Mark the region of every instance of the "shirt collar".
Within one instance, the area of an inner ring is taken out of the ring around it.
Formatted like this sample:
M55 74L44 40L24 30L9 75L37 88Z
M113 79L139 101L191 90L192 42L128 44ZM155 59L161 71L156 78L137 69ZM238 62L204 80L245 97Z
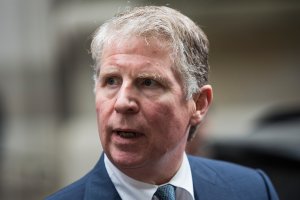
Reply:
M104 161L107 172L120 196L123 200L130 199L140 199L151 200L154 194L159 186L146 183L138 181L126 175L122 172L108 159L105 154ZM184 152L183 161L178 171L168 184L173 185L177 187L176 192L176 199L194 199L193 183L192 178L191 169L186 155Z
M178 171L175 175L170 181L169 184L171 184L177 187L176 192L177 199L189 199L188 196L185 195L183 196L187 198L178 198L178 195L181 196L182 194L183 193L178 194L178 193L178 191L183 190L184 190L190 194L193 200L194 198L194 196L193 183L191 170L189 162L187 158L187 156L184 152L183 159L183 161Z

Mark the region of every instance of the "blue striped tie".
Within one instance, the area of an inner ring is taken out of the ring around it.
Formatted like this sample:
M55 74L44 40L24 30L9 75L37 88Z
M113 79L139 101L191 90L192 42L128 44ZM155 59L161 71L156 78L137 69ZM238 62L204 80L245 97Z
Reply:
M175 200L175 187L169 184L161 186L157 189L157 190L154 195L160 200Z

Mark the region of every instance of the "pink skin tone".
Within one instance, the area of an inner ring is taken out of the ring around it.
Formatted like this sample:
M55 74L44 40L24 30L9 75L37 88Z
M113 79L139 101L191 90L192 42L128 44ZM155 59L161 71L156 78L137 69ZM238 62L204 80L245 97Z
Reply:
M118 40L104 46L102 57L101 68L96 84L96 107L99 133L102 146L107 156L122 172L131 177L140 181L155 184L161 184L169 181L176 172L180 166L187 141L189 126L200 123L207 110L212 98L212 92L211 87L207 85L201 88L201 93L190 100L186 100L181 81L180 80L173 69L173 63L170 57L170 52L168 48L161 48L166 46L165 42L152 39L144 39L140 37L133 37L126 40Z

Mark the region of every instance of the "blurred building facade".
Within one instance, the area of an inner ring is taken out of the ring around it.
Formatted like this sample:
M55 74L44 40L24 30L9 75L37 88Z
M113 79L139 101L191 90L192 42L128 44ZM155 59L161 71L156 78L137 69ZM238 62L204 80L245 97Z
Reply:
M97 160L101 151L97 130L94 108L93 83L89 45L93 31L102 23L124 8L139 5L166 5L178 9L196 21L206 32L210 41L211 51L210 57L211 71L211 80L214 90L214 104L207 120L208 124L205 129L206 136L212 140L216 138L233 137L249 133L252 121L267 108L279 105L300 105L299 79L300 71L300 4L295 0L281 1L277 0L247 1L228 0L224 1L191 1L187 2L177 1L139 1L53 0L0 0L0 45L0 144L1 150L0 159L0 199L40 199L44 196L82 176Z

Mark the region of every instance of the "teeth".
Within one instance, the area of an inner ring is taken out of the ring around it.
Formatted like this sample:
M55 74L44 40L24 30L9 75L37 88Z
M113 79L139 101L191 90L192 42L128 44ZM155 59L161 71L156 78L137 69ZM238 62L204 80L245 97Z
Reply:
M131 138L136 137L136 133L131 132L127 132L120 131L116 132L119 134L118 135L122 136L120 137Z

